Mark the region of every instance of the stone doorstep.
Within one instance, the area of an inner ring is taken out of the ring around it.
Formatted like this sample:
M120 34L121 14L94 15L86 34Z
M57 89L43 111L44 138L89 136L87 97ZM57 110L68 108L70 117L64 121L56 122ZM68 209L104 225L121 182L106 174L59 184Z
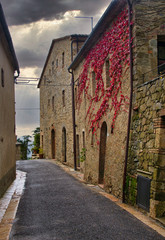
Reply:
M165 217L161 217L163 218L156 218L156 220L162 224L164 227L165 225Z

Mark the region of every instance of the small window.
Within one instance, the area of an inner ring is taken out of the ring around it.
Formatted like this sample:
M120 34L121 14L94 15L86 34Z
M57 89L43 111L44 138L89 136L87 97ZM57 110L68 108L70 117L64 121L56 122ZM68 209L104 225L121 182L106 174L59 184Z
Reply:
M43 134L41 137L41 145L43 149Z
M2 67L1 70L1 86L4 87L4 71Z
M93 132L94 128L92 128L91 134L92 132L91 141L91 145L93 148L94 142L94 133Z
M64 67L64 59L65 55L63 51L62 56L62 67Z
M54 61L52 61L52 74L54 74Z
M58 59L56 59L56 68L58 68Z
M165 72L165 36L158 36L158 73L160 74Z
M106 73L106 87L107 89L110 85L110 76L109 75L110 63L108 58L105 63Z
M54 95L52 98L52 111L54 111Z
M65 106L65 90L63 90L62 93L62 102L64 108Z
M85 131L82 132L83 142L83 147L85 150Z
M49 69L49 76L51 76L51 69Z
M96 78L94 70L92 73L92 96L96 95L95 94L96 86Z

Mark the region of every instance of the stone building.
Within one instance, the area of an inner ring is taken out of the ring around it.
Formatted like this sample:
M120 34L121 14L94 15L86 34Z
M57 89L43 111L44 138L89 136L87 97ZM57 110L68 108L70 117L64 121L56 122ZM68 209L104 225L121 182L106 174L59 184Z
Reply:
M14 76L15 70L19 74L19 68L11 38L5 18L1 4L0 5L0 110L1 108L0 115L0 198L15 178L16 174L16 149L15 145L16 141L15 132L15 105L14 82Z
M40 90L40 142L43 149L44 157L49 158L56 159L60 161L65 162L69 165L73 166L73 139L72 116L72 101L71 80L71 76L68 71L68 67L75 56L83 44L87 37L87 35L71 35L56 39L53 40L44 66L38 86Z
M165 88L164 75L165 65L165 2L162 0L157 1L153 0L136 0L132 1L120 0L114 0L107 9L76 57L68 68L72 73L72 79L74 79L75 123L74 127L75 131L74 137L76 140L75 146L76 152L76 158L80 160L80 166L84 172L85 179L93 183L102 185L105 190L120 198L149 212L150 216L160 218L165 216L165 144L164 146L165 132L165 100L164 96Z

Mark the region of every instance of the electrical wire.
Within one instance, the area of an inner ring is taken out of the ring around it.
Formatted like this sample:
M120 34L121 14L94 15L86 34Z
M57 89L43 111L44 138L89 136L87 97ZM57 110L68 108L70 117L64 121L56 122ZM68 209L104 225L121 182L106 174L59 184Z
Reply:
M40 108L16 108L16 112L17 110L21 110L25 111L26 110L28 111L31 110L29 111L34 110L40 110Z

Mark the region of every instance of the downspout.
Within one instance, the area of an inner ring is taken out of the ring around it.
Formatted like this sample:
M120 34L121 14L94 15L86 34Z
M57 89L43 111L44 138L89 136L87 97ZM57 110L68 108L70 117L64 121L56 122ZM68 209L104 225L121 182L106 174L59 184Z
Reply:
M70 74L72 74L71 86L72 88L72 118L73 124L72 122L73 126L73 145L74 161L74 170L77 170L77 166L76 153L76 128L75 113L75 103L74 88L74 78L73 69L72 72L69 68L68 70ZM78 41L82 42L81 41L80 39L79 41L77 37L76 40L72 40L71 43L71 63L73 60L73 43L76 42L77 44L77 54L78 52Z
M75 116L75 104L74 89L74 77L73 70L71 71L70 69L68 70L70 74L72 74L71 84L72 92L72 112L73 128L73 145L74 161L74 170L77 170L76 154L76 131Z
M131 25L132 17L132 5L130 1L131 0L127 0L128 7L129 25L129 42L130 60L130 96L129 113L128 119L127 136L126 146L125 159L124 169L123 184L123 196L122 201L125 202L125 196L126 184L127 166L128 158L129 140L130 136L131 120L132 105L133 93L133 59L132 42L132 23Z

